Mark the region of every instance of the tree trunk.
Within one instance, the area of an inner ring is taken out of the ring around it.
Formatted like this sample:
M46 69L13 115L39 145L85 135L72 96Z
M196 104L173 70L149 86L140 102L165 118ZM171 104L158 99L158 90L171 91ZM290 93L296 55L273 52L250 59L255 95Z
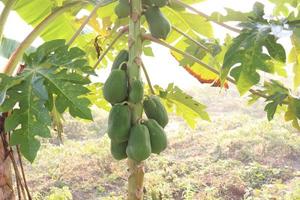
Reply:
M13 189L12 178L11 161L8 155L7 142L6 137L4 133L4 117L0 116L0 132L1 136L0 141L0 200L15 200L15 197ZM4 139L5 141L2 140Z
M131 6L131 10L129 22L129 35L128 39L129 53L128 69L129 85L130 86L133 80L137 79L141 79L140 70L142 49L141 26L140 18L142 14L142 0L131 0L130 2ZM128 181L128 200L143 200L143 190L144 170L144 166L143 162L135 162L134 160L128 159L129 176ZM131 102L132 116L132 122L133 124L137 123L141 119L142 115L143 108L141 103L135 104Z

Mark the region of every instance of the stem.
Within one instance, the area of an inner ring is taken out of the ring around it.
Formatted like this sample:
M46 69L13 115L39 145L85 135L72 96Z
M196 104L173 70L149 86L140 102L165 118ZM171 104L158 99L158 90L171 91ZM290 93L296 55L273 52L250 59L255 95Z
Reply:
M111 0L103 2L101 1L97 4L89 15L84 21L79 28L72 37L67 44L69 46L71 45L80 34L91 18L95 16L94 15L98 12L97 11L99 8L104 6L115 1L116 0Z
M202 12L187 4L186 4L180 0L171 0L174 2L194 12L210 21L211 21L231 31L238 33L240 33L241 30L230 26L221 22L211 19L210 16L209 16L204 13L202 13Z
M218 70L211 66L203 62L197 58L187 53L176 48L161 40L157 39L152 36L148 34L144 34L142 39L146 39L161 45L166 47L188 58L199 64L208 70L218 75L220 74ZM267 99L269 96L259 92L252 89L250 89L249 92L256 95ZM226 80L234 84L236 84L236 81L230 77L227 77Z
M141 27L141 23L140 18L142 14L142 0L131 0L131 10L129 22L129 34L128 41L129 51L128 70L127 70L129 81L129 87L134 79L141 79L140 71L142 48ZM143 193L144 169L144 162L137 162L128 158L129 177L128 178L128 200L143 200ZM136 104L132 103L131 110L132 108L132 122L133 124L137 123L142 116L142 104L140 103Z
M23 179L24 184L28 199L31 200L32 200L32 197L31 197L27 183L27 181L25 175L24 169L23 166L22 157L20 152L19 147L20 146L16 145L18 157L19 158L19 162L20 166Z
M1 44L4 28L6 22L10 12L13 6L16 1L17 0L9 0L5 5L5 6L0 16L0 44Z
M126 26L122 28L119 32L117 36L116 36L108 47L98 59L96 63L94 64L93 68L96 69L96 68L102 60L113 46L118 40L122 35L128 31L128 26Z
M74 2L66 4L63 6L59 8L54 11L49 15L38 25L32 31L24 40L20 45L13 53L10 57L8 61L8 62L4 68L3 72L7 74L13 74L19 61L20 61L25 51L31 44L40 34L45 28L59 16L65 12L67 10L75 6L83 4L86 4L86 2L80 1L74 1Z
M142 68L148 84L150 89L151 94L153 94L154 96L155 92L151 83L151 81L146 68L143 62L142 61L141 66Z
M172 26L172 29L179 33L193 42L201 48L207 52L210 53L210 50L205 46L199 42L197 41L193 38L182 31L176 27L174 26Z

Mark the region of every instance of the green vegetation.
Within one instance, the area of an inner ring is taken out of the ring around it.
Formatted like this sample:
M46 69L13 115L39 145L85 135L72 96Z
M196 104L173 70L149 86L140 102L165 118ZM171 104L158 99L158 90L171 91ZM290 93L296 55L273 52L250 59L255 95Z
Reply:
M300 168L299 164L300 152L300 137L293 127L282 121L280 116L276 117L273 122L268 122L261 108L263 105L258 103L250 107L245 106L246 102L235 95L220 95L218 90L209 89L204 91L198 90L200 94L205 93L209 98L203 96L197 97L208 102L208 108L212 118L212 123L200 121L197 130L188 129L183 121L177 117L171 116L170 125L165 128L169 139L169 147L160 155L152 154L146 164L146 184L145 199L149 200L164 199L170 199L237 200L241 199L252 200L272 199L287 200L296 200L300 198ZM66 117L65 135L64 145L60 145L53 138L49 143L45 141L42 146L37 158L33 165L26 165L26 169L30 187L34 195L35 200L49 199L53 198L66 200L73 199L107 200L124 199L124 194L127 189L126 161L115 161L110 154L110 139L105 135L107 114L103 111L94 112L95 123L85 123ZM208 101L216 98L220 100L215 102ZM72 193L72 199L68 194Z

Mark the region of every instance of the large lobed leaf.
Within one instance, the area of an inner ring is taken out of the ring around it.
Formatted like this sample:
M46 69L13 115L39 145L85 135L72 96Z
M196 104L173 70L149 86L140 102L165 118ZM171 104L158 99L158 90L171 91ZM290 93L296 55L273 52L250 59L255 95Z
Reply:
M36 136L45 137L50 137L51 113L54 110L61 114L67 110L73 117L77 117L85 119L92 120L92 116L89 107L90 101L82 96L90 93L86 86L91 81L83 75L92 71L89 66L78 64L85 64L84 59L85 53L81 50L77 48L70 48L66 46L64 40L54 40L43 44L34 52L24 57L25 63L25 67L24 71L15 77L9 77L3 74L0 75L1 87L1 96L0 112L12 112L5 120L5 132L11 132L10 145L20 145L21 151L25 158L32 162L36 156L40 143Z
M177 115L182 117L187 123L190 127L195 128L197 121L197 119L201 118L201 119L210 121L209 114L205 111L206 107L206 106L200 103L184 92L179 88L172 83L170 84L169 84L166 90L161 89L157 85L156 88L159 92L159 96L167 101L166 102L166 103L171 111L175 111Z

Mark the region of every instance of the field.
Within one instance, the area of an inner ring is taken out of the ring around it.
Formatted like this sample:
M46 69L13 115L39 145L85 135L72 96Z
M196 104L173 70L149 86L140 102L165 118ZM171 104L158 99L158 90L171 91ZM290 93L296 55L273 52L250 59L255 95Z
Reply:
M213 122L200 121L197 129L193 130L187 127L182 119L172 116L167 129L169 140L169 148L160 155L153 156L146 162L145 193L145 200L173 199L234 200L244 199L249 200L295 200L300 199L300 134L288 123L284 122L282 115L278 114L272 122L268 122L263 111L263 103L259 102L251 106L247 106L247 100L230 91L220 93L219 89L200 89L191 93L208 106L208 111ZM94 112L95 120L91 123L76 120L66 116L66 121L63 145L59 144L54 132L54 137L49 143L45 141L36 161L32 164L26 163L25 169L30 188L35 200L87 200L94 200L125 199L127 184L127 172L126 161L117 162L112 159L109 152L109 140L105 134L107 113L99 110Z

